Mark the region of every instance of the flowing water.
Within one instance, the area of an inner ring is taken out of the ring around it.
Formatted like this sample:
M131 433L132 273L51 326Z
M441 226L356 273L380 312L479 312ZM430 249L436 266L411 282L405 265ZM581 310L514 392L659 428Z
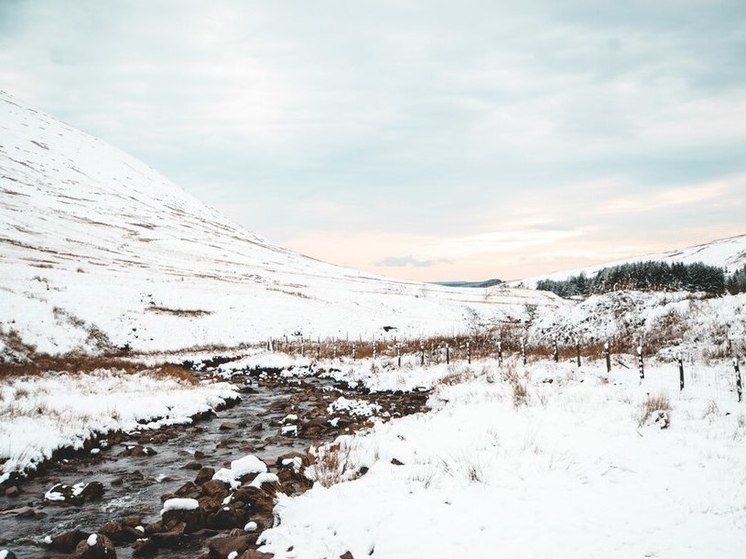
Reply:
M139 435L134 435L131 441L123 441L93 457L77 456L64 463L49 466L40 474L20 484L23 493L15 497L0 496L0 548L8 548L20 558L52 557L52 553L43 542L45 536L53 536L76 527L89 532L95 531L108 521L132 515L142 517L143 521L155 520L160 513L162 495L172 493L186 482L194 479L196 472L183 466L195 460L195 450L205 454L197 462L217 469L247 454L255 454L263 459L274 458L291 450L307 449L311 441L298 438L279 436L281 422L285 414L282 403L295 395L296 409L302 414L304 403L298 395L308 391L310 385L320 393L322 381L311 379L300 384L244 385L242 401L233 407L218 412L216 417L176 429L176 436L165 442L147 445L156 450L157 455L142 457L124 456L126 446L134 444ZM44 503L43 495L58 481L70 485L80 482L100 481L105 489L102 499L79 506L62 506ZM165 550L160 557L192 557L200 554L183 551ZM131 547L116 547L119 559L131 557ZM17 511L30 506L36 513L34 517L22 518ZM220 428L226 423L238 425L230 429Z

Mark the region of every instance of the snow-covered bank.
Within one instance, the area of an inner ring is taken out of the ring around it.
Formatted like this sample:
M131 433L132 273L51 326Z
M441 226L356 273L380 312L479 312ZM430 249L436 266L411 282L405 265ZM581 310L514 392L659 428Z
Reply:
M208 383L190 384L170 377L156 377L147 373L129 373L113 370L100 370L92 373L78 374L47 373L40 376L7 378L0 381L0 459L1 465L0 483L8 479L12 474L32 470L40 463L50 458L56 449L68 447L79 449L92 435L120 431L151 429L176 424L191 423L191 417L223 405L226 401L238 398L237 388L228 383Z
M523 370L515 362L501 370L493 364L458 365L433 394L431 412L378 424L369 432L337 440L337 459L321 460L317 468L338 468L338 480L353 479L360 467L371 468L364 476L327 487L317 484L300 498L281 497L276 510L282 523L263 534L265 549L279 558L337 557L349 550L354 557L406 558L437 557L656 557L660 558L741 557L746 540L746 404L736 402L734 372L728 361L712 367L688 366L686 390L678 392L678 371L669 365L649 366L641 383L635 370L615 369L608 380L601 363L577 369L570 364L536 363ZM662 407L671 423L663 430L653 407ZM334 479L326 470L323 479Z
M554 338L575 342L579 337L585 344L593 340L602 341L612 339L626 340L629 352L639 343L645 345L649 342L658 347L677 348L700 357L726 354L727 343L742 351L746 350L746 294L706 298L689 293L640 292L636 291L617 291L601 295L596 295L558 310L537 310L536 316L528 330L529 342L548 346Z

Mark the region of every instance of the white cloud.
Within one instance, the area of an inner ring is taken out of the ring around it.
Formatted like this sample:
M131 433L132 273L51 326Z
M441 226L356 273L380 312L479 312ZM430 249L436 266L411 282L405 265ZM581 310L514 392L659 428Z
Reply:
M64 120L133 153L252 230L305 247L307 238L332 243L355 234L366 240L358 256L369 263L388 257L411 257L418 261L451 259L455 277L460 257L477 258L508 253L517 270L523 259L548 262L546 247L569 247L593 229L606 244L635 230L642 238L670 241L655 220L630 222L645 208L670 212L703 203L707 208L673 222L683 233L733 228L744 222L738 204L720 205L724 192L742 203L743 184L723 182L746 171L746 67L741 62L746 36L741 23L746 10L742 1L714 9L706 0L687 3L685 26L681 9L665 3L652 11L644 2L599 6L576 0L558 5L552 2L378 3L285 2L260 4L231 1L67 3L41 1L0 4L0 82L13 93ZM331 260L348 258L331 247L322 252ZM394 250L382 229L404 244ZM623 246L642 246L637 238Z

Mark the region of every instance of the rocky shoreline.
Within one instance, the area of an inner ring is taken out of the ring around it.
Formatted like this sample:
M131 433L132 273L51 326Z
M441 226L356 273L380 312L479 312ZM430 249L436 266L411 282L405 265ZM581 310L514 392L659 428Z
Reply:
M270 556L257 551L259 535L276 523L273 511L277 494L299 495L313 486L313 475L306 475L316 460L310 448L333 440L338 436L371 427L371 415L381 420L423 411L428 397L426 391L372 393L340 383L320 380L317 376L299 378L282 376L278 370L257 369L234 372L228 380L240 387L244 401L229 403L223 410L246 405L259 390L272 397L246 421L231 421L211 412L195 419L193 425L172 427L133 434L115 433L91 440L82 451L62 453L31 476L6 485L0 518L24 519L32 531L34 520L43 519L51 509L63 508L72 516L102 504L108 491L115 487L126 494L127 485L139 486L148 462L186 433L203 434L208 427L216 450L231 451L232 461L215 462L209 448L194 450L189 461L175 466L181 472L194 471L193 478L160 495L161 514L146 513L111 516L99 525L81 524L47 536L36 550L42 557L91 559L121 557L191 557L227 559L262 559ZM95 474L97 465L120 460L143 466L106 481L90 480L62 483L85 464ZM26 491L27 484L39 487L46 483L42 500ZM14 541L0 539L0 548L8 546L7 559L14 558ZM240 464L251 461L253 467L244 472Z

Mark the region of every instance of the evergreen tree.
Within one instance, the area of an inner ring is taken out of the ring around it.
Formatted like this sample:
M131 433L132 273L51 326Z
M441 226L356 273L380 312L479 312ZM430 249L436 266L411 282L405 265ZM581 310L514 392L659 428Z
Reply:
M690 264L652 261L625 264L601 269L589 279L584 273L561 280L542 280L537 283L537 289L551 291L562 297L603 293L618 290L667 291L680 291L703 292L713 295L720 295L727 289L731 293L746 291L746 266L736 272L726 280L725 270L699 262Z

